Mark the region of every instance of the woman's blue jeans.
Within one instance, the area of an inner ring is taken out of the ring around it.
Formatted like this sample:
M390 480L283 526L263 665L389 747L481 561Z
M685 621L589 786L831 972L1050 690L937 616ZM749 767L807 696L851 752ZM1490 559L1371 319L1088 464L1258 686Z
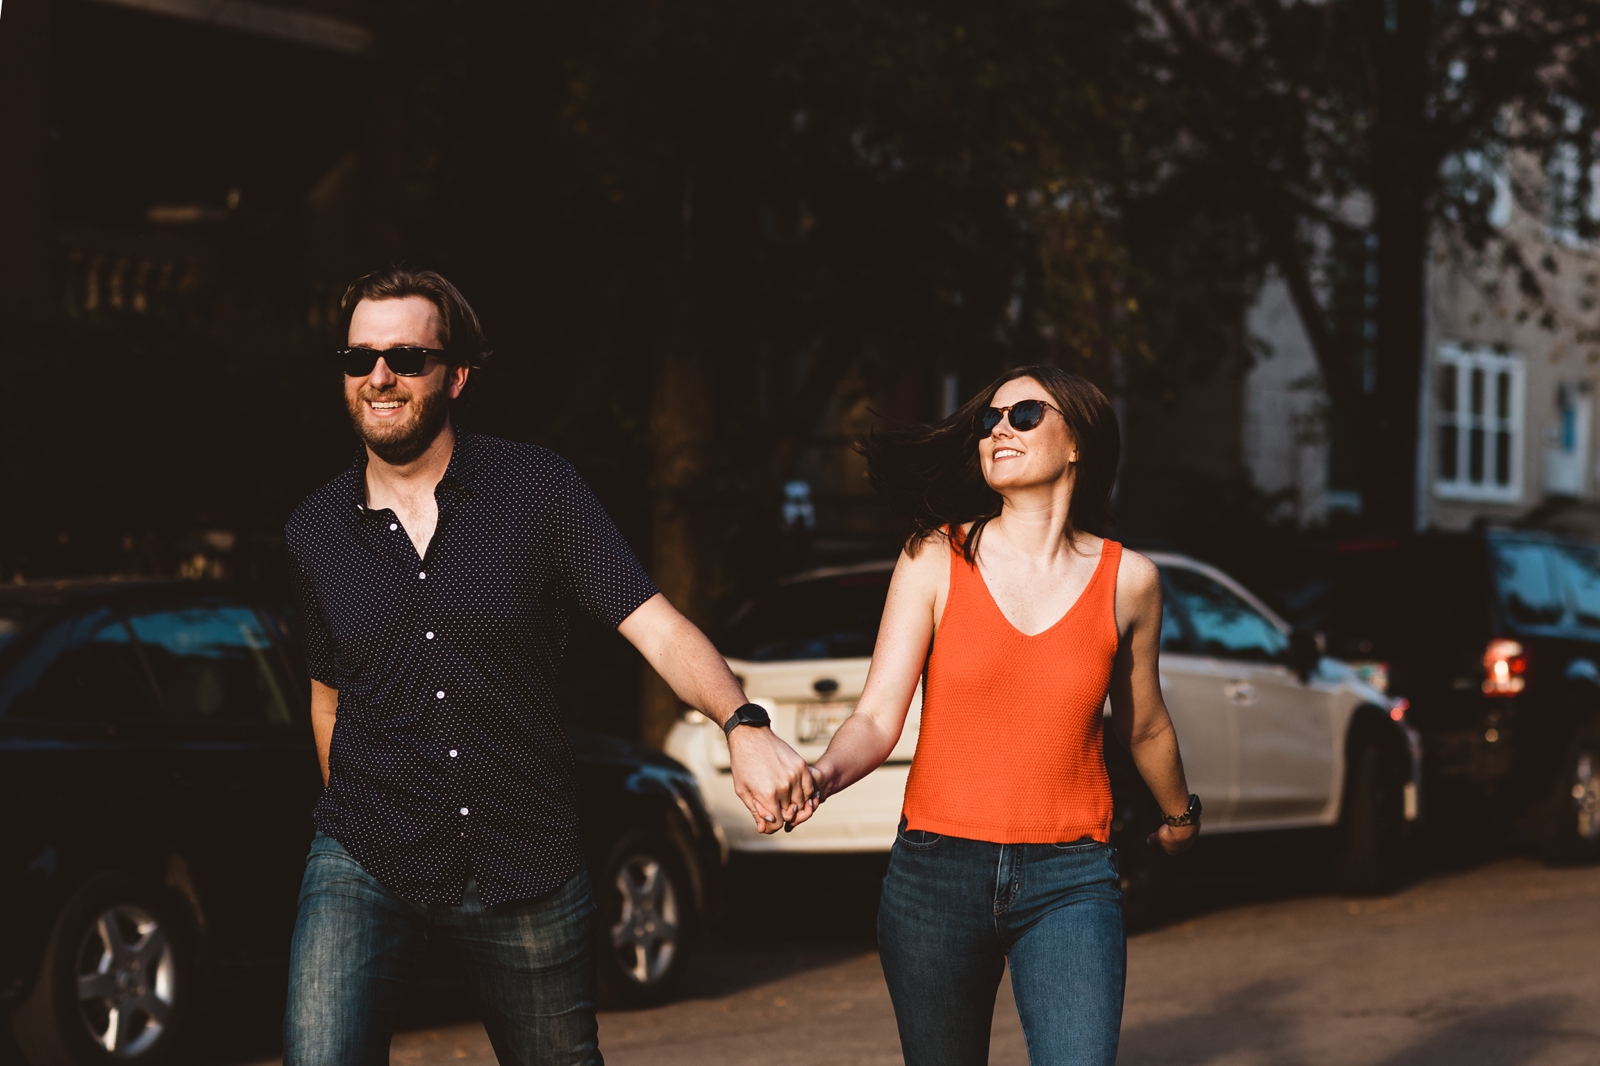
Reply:
M437 938L456 959L465 982L475 1000L499 1062L508 1066L599 1066L590 940L594 907L586 875L582 870L562 887L540 898L484 908L470 879L461 906L416 904L395 896L362 868L334 839L318 833L313 842L301 890L298 917L292 944L289 993L284 1032L284 1066L376 1066L389 1063L389 1049L400 1006L421 965L428 939Z
M886 874L878 921L879 948L907 1066L979 1066L987 1062L996 994L1007 959L1031 1066L1112 1066L1116 1059L1125 982L1126 956L1119 877L1114 849L1098 842L1004 845L904 829L903 821Z

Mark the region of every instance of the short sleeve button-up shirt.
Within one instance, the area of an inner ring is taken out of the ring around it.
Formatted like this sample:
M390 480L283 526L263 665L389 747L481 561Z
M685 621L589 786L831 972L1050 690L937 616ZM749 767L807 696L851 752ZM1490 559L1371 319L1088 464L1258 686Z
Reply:
M329 761L330 779L314 813L318 829L337 840L371 874L400 896L419 902L458 904L470 870L486 906L541 895L563 885L582 864L573 756L560 725L556 686L574 612L616 626L658 591L589 488L567 462L549 450L461 432L436 493L439 525L421 559L395 513L366 506L364 450L351 468L304 501L285 531L305 632L309 674L340 693Z

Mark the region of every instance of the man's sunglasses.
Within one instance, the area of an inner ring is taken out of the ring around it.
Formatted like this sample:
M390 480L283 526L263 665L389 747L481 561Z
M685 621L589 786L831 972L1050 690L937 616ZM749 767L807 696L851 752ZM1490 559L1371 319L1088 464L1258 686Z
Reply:
M436 357L442 361L446 354L444 350L419 347L396 347L382 350L365 347L342 348L336 352L346 376L363 377L371 374L380 356L384 359L389 369L398 376L407 377L418 376L424 373L429 355Z
M1042 422L1046 408L1052 408L1050 404L1034 399L1027 399L1006 407L999 408L989 407L978 416L977 423L980 439L988 437L1009 412L1009 421L1012 428L1020 432L1025 432L1035 429Z

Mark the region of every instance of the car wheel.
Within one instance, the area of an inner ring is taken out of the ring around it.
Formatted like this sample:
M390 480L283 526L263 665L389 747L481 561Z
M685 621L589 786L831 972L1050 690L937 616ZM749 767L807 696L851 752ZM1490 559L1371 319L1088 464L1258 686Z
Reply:
M596 886L598 911L598 976L601 995L608 1003L625 1007L652 1005L667 999L681 980L686 963L693 895L690 882L675 848L659 836L631 831L616 844L604 865Z
M1336 881L1342 894L1359 896L1381 895L1392 891L1399 881L1400 849L1404 818L1403 787L1394 770L1392 761L1378 744L1368 742L1357 751L1349 766L1340 832L1340 846L1335 858Z
M12 1012L13 1035L31 1066L99 1066L111 1063L154 1063L170 1061L186 1035L195 959L186 927L155 891L123 875L103 875L88 882L68 900L50 933L38 977L31 992Z
M1563 760L1542 818L1541 853L1547 862L1562 864L1591 862L1600 857L1600 728L1590 724L1575 736Z

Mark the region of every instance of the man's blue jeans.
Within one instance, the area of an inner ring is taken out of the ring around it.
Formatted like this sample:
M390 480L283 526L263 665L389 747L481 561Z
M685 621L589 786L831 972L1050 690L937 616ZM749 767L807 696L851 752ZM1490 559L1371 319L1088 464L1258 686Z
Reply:
M1116 1059L1125 981L1126 957L1119 877L1113 848L1099 843L1002 845L905 829L903 821L885 880L878 920L879 949L908 1066L977 1066L987 1062L996 994L1006 960L1032 1066L1112 1066Z
M456 958L468 989L474 995L499 1062L509 1066L602 1066L597 1043L590 936L594 907L586 875L582 870L561 888L543 897L485 909L471 880L461 906L415 904L393 895L355 862L335 840L319 833L313 841L301 890L292 948L288 1005L284 1034L284 1066L381 1066L387 1064L396 1015L422 961L427 940L435 937Z

